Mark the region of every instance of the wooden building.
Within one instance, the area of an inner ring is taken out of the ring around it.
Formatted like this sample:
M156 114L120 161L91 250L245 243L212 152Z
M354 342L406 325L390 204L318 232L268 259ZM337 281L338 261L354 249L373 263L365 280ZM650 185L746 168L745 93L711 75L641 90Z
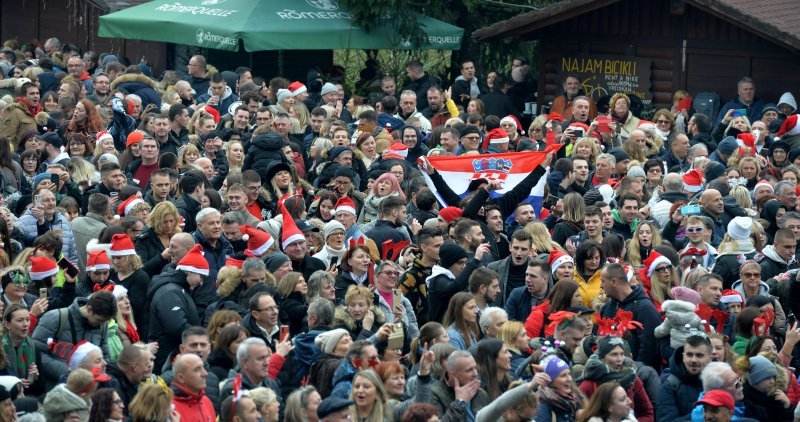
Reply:
M46 39L56 36L62 43L73 44L84 50L112 53L121 57L128 57L134 64L145 56L153 68L163 70L167 64L167 44L160 43L118 39L98 38L97 33L99 16L146 2L148 0L3 0L0 4L0 37L3 41L16 38L21 45L37 40L43 45Z
M608 91L625 90L642 93L646 99L657 105L671 104L672 92L683 88L693 95L699 92L717 92L724 103L736 95L736 83L742 76L749 76L755 80L757 96L768 102L776 102L784 91L800 94L800 12L796 0L566 0L499 22L474 32L472 37L477 40L501 39L510 42L538 40L538 96L540 104L545 104L561 93L563 77L568 72L578 72L587 91L594 91L595 99Z

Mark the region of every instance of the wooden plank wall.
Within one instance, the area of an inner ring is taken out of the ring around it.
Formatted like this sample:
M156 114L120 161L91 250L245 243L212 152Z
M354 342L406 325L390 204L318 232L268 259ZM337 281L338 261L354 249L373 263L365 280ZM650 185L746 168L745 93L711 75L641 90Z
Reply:
M756 80L757 94L766 100L776 102L781 93L789 90L800 96L800 73L795 71L800 65L800 56L725 20L686 4L683 14L671 15L669 0L640 1L636 0L624 0L604 8L553 24L533 33L526 33L524 28L520 29L520 37L541 40L539 72L539 96L548 102L561 93L561 81L556 80L557 59L566 53L582 52L587 54L632 55L652 60L651 88L655 104L670 104L672 93L678 89L686 89L691 93L706 91L717 91L724 101L735 95L736 83L742 76L749 75ZM684 63L684 39L686 44Z
M103 12L84 0L3 0L0 4L0 39L4 40L16 38L22 45L36 38L43 44L47 38L56 37L64 43L74 44L83 50L93 50L99 52L108 52L129 58L132 63L137 63L142 56L146 56L158 75L166 66L166 47L163 43L110 39L97 37L98 19Z

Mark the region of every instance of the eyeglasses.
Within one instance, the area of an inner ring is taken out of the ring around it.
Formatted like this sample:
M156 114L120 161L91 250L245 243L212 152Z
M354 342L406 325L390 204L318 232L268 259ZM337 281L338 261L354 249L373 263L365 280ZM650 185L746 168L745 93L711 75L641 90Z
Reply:
M383 271L378 274L384 274L388 276L393 277L399 276L400 273L397 271Z
M461 139L463 140L476 141L480 141L480 136L466 136Z
M247 186L247 189L254 192L257 191L261 188L260 184L259 186Z
M668 124L672 123L670 121L662 120L657 120L656 123L659 124Z
M671 265L666 265L668 266L659 267L654 270L657 272L667 272L671 271L672 267Z
M338 180L334 180L334 184L337 185L345 186L350 185L351 182L347 181Z
M753 278L760 278L761 273L759 272L744 272L740 274L744 277Z
M542 129L540 128L533 128L529 131L534 132L542 132Z
M689 227L684 230L688 233L700 233L704 231L706 229L703 227Z

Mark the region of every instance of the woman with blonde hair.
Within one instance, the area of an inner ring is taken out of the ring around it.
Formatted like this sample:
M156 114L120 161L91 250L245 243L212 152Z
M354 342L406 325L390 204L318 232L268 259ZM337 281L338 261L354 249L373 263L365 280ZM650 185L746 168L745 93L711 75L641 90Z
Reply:
M711 359L715 362L722 362L727 363L733 367L737 356L730 345L728 336L723 334L713 331L707 334L711 345Z
M173 393L171 389L165 388L155 384L148 384L140 387L138 392L134 397L128 407L131 422L152 422L156 421L181 422L180 415L172 406Z
M739 133L751 132L752 127L748 117L744 116L733 117L732 115L733 109L730 109L723 118L712 131L711 135L718 144L725 136L733 136L735 139Z
M185 168L190 165L193 165L196 160L200 157L200 152L197 146L193 144L189 143L180 149L178 153L178 162L177 166L179 170Z
M529 344L530 338L527 333L523 324L518 321L508 321L500 327L499 338L503 341L511 355L510 368L510 373L516 373L517 368L524 363L524 362L530 355L531 350Z
M600 153L599 145L596 139L591 137L583 137L576 140L572 149L572 157L578 157L586 159L590 166L593 166L596 161L596 158Z
M560 219L554 226L552 234L552 241L558 244L565 244L569 238L580 233L583 229L583 223L585 210L586 206L582 196L576 192L569 192L563 199L563 213Z
M344 304L336 308L334 323L334 327L346 329L353 341L367 339L375 335L380 327L385 321L385 315L374 302L374 294L368 287L364 286L351 285L347 290L344 300Z
M151 277L160 274L163 268L170 260L171 252L168 248L170 240L173 236L181 231L180 226L181 216L174 204L169 201L164 201L156 205L147 218L147 226L139 236L136 242L136 252L144 264L143 268Z
M279 422L280 403L274 391L269 388L263 387L259 387L248 391L247 395L255 402L255 404L263 422Z
M82 157L77 156L73 156L70 160L67 166L71 179L79 185L82 189L84 191L88 190L90 182L96 181L98 177L95 167L88 161Z
M125 287L133 309L134 321L139 322L141 338L147 339L149 324L149 308L150 302L147 296L147 290L151 279L143 269L142 259L137 255L130 237L125 234L117 234L112 237L110 255L112 267L117 271L110 276L114 283Z
M626 250L626 254L625 261L635 267L641 266L643 261L648 257L654 246L661 245L661 238L660 231L652 221L641 221L634 231L633 235Z
M485 106L482 100L476 98L470 100L465 111L468 114L478 114L484 117L485 115Z
M549 254L552 250L556 249L556 247L552 240L549 232L546 226L540 222L536 221L527 224L524 229L531 235L533 239L532 242L531 257L535 258L540 254Z
M355 156L362 161L365 167L369 168L377 156L377 145L374 136L368 132L361 132L356 139L356 148L354 151Z
M244 160L244 152L243 147L241 141L231 140L225 144L224 149L226 153L226 157L228 161L229 173L236 171L241 172L242 167Z
M745 156L740 158L736 167L742 177L746 179L747 183L746 185L747 189L751 190L755 189L755 185L758 183L762 168L760 159L753 156Z
M630 139L626 140L622 145L622 149L629 154L631 160L634 160L643 163L647 161L644 148L647 149L646 142L646 138L643 138L639 140Z
M316 388L312 385L308 385L292 392L286 400L284 419L287 422L308 422L317 420L316 409L319 403L323 400Z

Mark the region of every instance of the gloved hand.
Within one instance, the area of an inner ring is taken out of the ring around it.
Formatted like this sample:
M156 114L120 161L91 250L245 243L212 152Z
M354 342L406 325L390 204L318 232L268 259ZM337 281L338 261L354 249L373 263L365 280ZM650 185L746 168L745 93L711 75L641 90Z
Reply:
M16 84L16 88L18 89L22 87L25 83L32 82L29 78L19 77L21 78L17 78L15 82Z

